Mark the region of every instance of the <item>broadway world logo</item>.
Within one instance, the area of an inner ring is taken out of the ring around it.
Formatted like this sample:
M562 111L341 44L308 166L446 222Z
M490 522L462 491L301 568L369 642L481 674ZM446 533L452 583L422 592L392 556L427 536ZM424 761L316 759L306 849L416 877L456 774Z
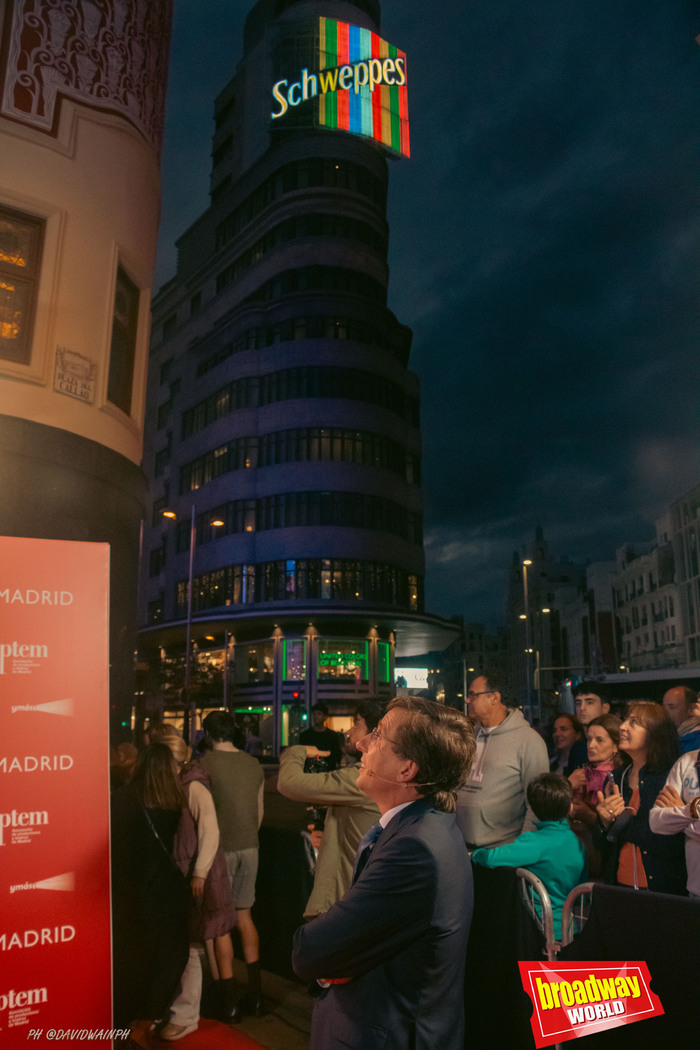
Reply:
M650 989L650 976L646 963L610 962L597 963L565 962L519 962L522 983L534 1006L531 1022L536 1048L542 1047L660 1015L664 1013L660 1000Z

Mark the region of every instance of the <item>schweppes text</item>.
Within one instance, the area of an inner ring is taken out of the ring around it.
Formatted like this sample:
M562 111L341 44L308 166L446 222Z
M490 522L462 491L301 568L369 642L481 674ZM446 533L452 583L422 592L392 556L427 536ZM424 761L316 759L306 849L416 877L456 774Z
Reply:
M287 79L278 81L272 88L272 93L278 108L273 110L271 114L273 119L283 116L291 105L293 107L318 95L340 90L349 91L359 94L361 87L368 86L372 93L377 86L402 86L406 84L405 58L368 59L312 74L306 69L302 70L299 80L290 84Z

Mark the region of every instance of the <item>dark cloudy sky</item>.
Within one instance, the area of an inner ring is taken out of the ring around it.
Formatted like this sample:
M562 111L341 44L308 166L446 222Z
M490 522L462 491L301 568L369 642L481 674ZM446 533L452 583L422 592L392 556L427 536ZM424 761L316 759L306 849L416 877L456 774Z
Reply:
M497 623L504 608L506 574L513 550L524 550L539 523L556 553L586 560L609 559L623 542L648 539L669 503L700 481L697 322L700 279L700 218L697 205L700 18L696 0L416 0L382 0L382 35L407 53L413 157L390 163L390 307L414 332L411 366L421 378L426 515L427 607L432 612ZM176 1L163 169L164 202L158 284L175 273L174 240L207 206L213 99L236 69L248 3L238 0Z

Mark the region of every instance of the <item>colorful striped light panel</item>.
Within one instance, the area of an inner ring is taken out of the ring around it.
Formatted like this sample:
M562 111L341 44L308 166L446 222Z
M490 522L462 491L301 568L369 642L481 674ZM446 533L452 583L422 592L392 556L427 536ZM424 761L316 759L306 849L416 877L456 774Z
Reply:
M410 151L405 54L369 30L321 16L320 27L318 114L319 125L370 137L392 150L408 157Z

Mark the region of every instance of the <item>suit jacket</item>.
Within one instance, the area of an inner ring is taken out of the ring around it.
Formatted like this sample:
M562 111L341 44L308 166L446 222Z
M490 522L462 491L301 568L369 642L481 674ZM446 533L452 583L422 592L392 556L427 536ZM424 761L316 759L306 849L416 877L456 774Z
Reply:
M350 1047L371 1050L463 1050L463 975L473 900L471 864L454 815L439 812L421 798L396 814L379 838L361 874L340 901L295 933L292 964L301 979L350 978L348 983L332 985L315 1002L309 1050L333 1050Z

